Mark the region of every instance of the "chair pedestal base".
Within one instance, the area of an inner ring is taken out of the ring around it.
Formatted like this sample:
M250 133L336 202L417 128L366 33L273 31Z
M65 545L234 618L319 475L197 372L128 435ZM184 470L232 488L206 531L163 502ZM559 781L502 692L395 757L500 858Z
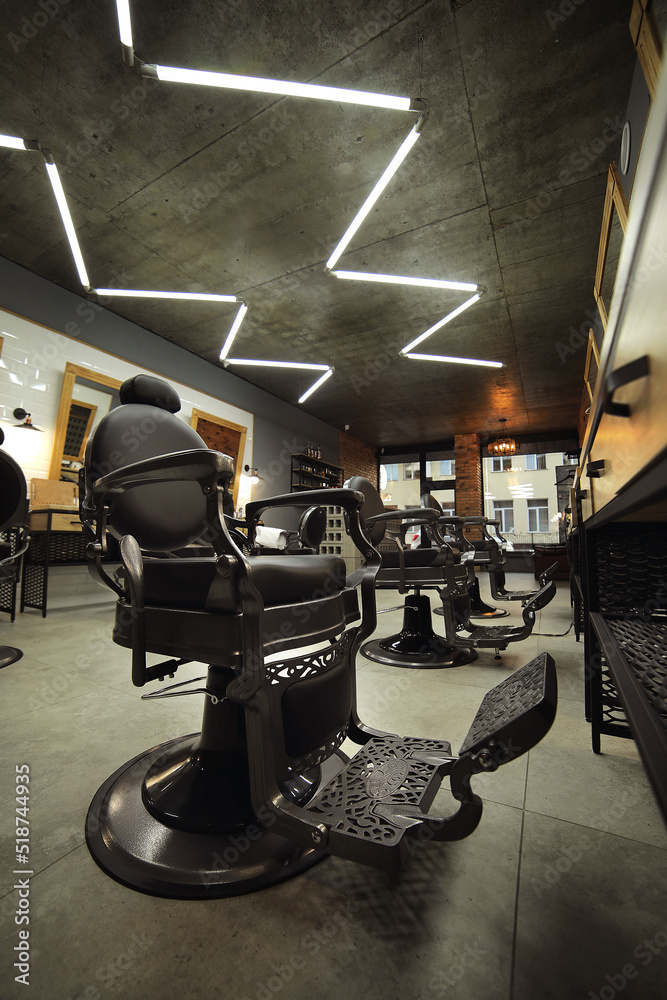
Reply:
M23 654L22 650L9 646L0 646L0 669L20 660L22 658Z
M401 632L384 639L370 640L361 647L362 654L367 658L386 665L416 668L443 668L459 666L472 662L477 659L477 652L473 649L465 649L457 647L435 634L432 628L430 602L427 595L412 595L407 597L404 609L403 626Z
M509 611L505 609L499 609L484 602L481 598L479 582L476 578L475 581L468 589L468 593L470 601L470 618L488 620L501 618L509 615ZM443 615L443 608L435 608L435 614L439 615Z
M151 788L151 776L161 775L169 758L180 762L181 769L190 770L195 781L190 785L202 792L208 782L202 771L202 755L195 752L199 737L195 734L153 748L127 762L105 781L94 797L87 816L86 837L89 850L99 867L116 880L136 890L162 897L196 899L235 896L279 883L297 875L326 857L326 853L305 847L271 832L268 809L264 827L251 810L248 791L235 773L226 787L220 788L221 767L216 767L211 779L218 789L218 797L228 801L227 832L197 832L167 824L151 812L144 801ZM209 827L223 825L224 806L219 806L208 815ZM189 819L179 821L181 826L196 823L189 810ZM322 782L333 778L322 774ZM341 763L334 758L334 768ZM204 752L204 771L207 756Z

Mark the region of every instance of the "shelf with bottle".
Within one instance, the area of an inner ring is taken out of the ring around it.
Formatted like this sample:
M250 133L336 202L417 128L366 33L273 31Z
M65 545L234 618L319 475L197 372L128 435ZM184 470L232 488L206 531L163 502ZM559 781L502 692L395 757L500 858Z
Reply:
M322 460L307 452L314 449L307 448L306 452L292 455L291 474L291 491L337 487L342 486L343 469L329 462Z

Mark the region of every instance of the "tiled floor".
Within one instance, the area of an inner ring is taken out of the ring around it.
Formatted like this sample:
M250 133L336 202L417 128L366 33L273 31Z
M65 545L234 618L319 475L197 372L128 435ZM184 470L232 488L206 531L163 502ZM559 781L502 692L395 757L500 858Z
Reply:
M14 625L0 621L0 641L22 647L24 659L0 672L2 831L0 910L0 996L61 1000L225 998L229 1000L332 1000L341 996L374 1000L457 998L461 1000L614 1000L664 1000L667 994L667 835L632 742L603 737L603 755L593 756L583 710L583 649L572 634L552 639L535 634L494 660L492 650L482 651L474 664L449 670L402 670L359 660L358 680L362 718L379 728L450 740L457 750L485 691L543 649L553 654L559 673L559 710L552 731L529 755L473 783L486 802L482 823L466 841L421 848L398 878L331 857L294 880L250 895L198 902L159 899L131 891L102 874L89 855L83 833L87 807L100 782L126 760L151 745L199 728L200 698L145 702L129 682L129 653L111 644L111 605L20 615ZM15 885L13 793L16 763L31 765L30 987L14 982L20 897ZM560 582L557 598L538 618L536 633L563 633L572 619L567 585ZM380 616L380 635L400 628L399 611ZM395 593L379 593L382 607L398 603ZM530 578L512 575L510 587L530 586Z

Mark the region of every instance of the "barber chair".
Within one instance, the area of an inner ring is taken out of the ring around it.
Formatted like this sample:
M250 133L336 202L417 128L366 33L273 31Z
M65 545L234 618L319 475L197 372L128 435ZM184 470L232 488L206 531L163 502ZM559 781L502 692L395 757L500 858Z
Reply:
M86 839L94 860L113 878L141 892L177 898L208 898L241 894L290 878L331 854L386 870L398 869L421 842L461 839L475 830L483 805L469 785L473 775L498 768L533 747L549 729L557 706L554 662L545 652L486 694L458 757L444 741L392 735L366 727L357 715L354 666L357 649L375 628L375 578L381 559L360 526L363 495L349 488L299 493L299 503L338 505L345 511L346 529L366 560L359 587L346 585L344 563L338 556L246 556L227 526L222 506L223 491L233 474L233 460L207 448L195 431L175 415L181 405L175 390L157 378L136 375L120 387L121 405L104 416L89 442L81 479L80 506L91 568L117 595L113 641L132 650L132 681L138 687L172 676L190 659L209 663L206 679L168 686L144 698L201 693L205 704L201 731L149 749L119 767L96 792L87 817ZM265 510L295 505L295 493L247 504L245 529L251 537ZM427 812L445 775L449 776L455 806L450 816L431 816ZM108 532L118 537L122 568L114 577L104 565ZM213 547L213 557L169 557L198 539ZM340 749L347 738L361 747L350 760ZM148 666L147 652L168 658ZM127 433L131 427L142 427L141 439Z
M445 640L433 631L429 596L420 592L427 589L436 590L441 600L446 600L452 586L453 563L457 559L456 552L441 539L437 540L433 534L433 547L408 548L405 544L405 532L414 526L424 526L429 532L436 523L438 515L435 510L422 508L386 511L379 493L369 481L362 477L352 477L344 485L363 494L364 502L361 512L362 525L375 547L388 538L394 547L381 553L381 564L375 580L377 588L394 590L407 595L403 605L403 621L401 631L388 637L370 640L363 645L361 653L369 659L386 665L413 668L444 668L464 665L477 659L477 653L471 648L463 648ZM400 530L388 529L388 522L400 522Z
M297 508L298 519L294 527L276 527L263 525L251 526L250 536L242 544L252 555L274 555L282 553L290 555L310 555L318 553L326 531L327 523L326 511L320 505L310 505L303 509ZM238 521L236 527L243 527L243 521ZM284 520L288 522L292 519L287 515ZM292 512L286 511L286 515Z
M546 581L540 589L529 595L529 599L525 601L522 609L523 625L513 625L481 626L471 620L469 591L459 576L449 600L443 600L443 606L446 636L449 640L466 648L470 646L474 648L495 648L495 659L501 659L500 652L508 647L509 643L521 641L530 635L534 627L537 612L550 603L556 593L556 584L552 581ZM446 518L439 523L446 528L447 522ZM468 636L462 636L462 630L469 632Z
M481 518L467 518L465 523L475 523L481 527L484 538L483 546L488 554L486 567L489 577L491 592L494 599L500 601L521 601L524 606L553 578L559 568L557 562L547 567L539 576L539 588L526 591L510 591L506 589L505 584L506 580L503 568L506 562L507 541L500 533L500 521L479 517ZM494 529L496 538L489 532L490 527Z
M11 591L10 607L11 621L15 618L16 589L21 563L21 559L29 544L28 526L29 510L26 481L20 466L5 452L0 450L0 537L8 533L9 539L0 541L0 586L9 587ZM0 645L0 668L5 667L21 659L22 651L16 647Z
M472 619L493 620L509 616L509 612L504 609L498 609L484 602L481 597L479 583L475 570L475 560L470 554L467 558L468 589L469 601L469 614ZM451 534L446 537L447 543L462 553L466 552L475 554L475 546L465 535L463 529L466 522L465 518L451 517L447 523ZM420 501L423 507L437 510L440 519L444 518L444 513L438 500L431 494L422 494ZM443 608L435 608L435 614L443 615Z

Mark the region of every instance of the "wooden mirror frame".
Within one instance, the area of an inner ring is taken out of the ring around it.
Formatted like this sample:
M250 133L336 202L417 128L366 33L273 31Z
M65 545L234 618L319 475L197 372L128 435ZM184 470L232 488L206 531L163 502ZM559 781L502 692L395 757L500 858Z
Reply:
M49 473L49 479L60 479L61 471L70 407L73 400L73 390L75 382L77 376L105 387L118 390L123 382L119 380L79 365L67 363L61 393Z
M602 291L614 213L616 211L624 235L627 229L628 213L628 204L620 180L615 162L612 162L609 168L598 254L597 267L594 288L594 295L605 331L608 324L608 304L603 301Z
M591 405L593 401L594 386L591 386L591 365L593 360L595 360L596 368L596 376L600 366L600 354L595 340L593 328L590 328L584 374L584 380Z
M247 428L219 416L193 408L190 424L196 432L201 419L239 433L240 437L238 450L235 455L228 452L233 459L236 472L234 480L232 493L235 509L237 504L240 480L240 475L242 471L242 463L245 451Z

